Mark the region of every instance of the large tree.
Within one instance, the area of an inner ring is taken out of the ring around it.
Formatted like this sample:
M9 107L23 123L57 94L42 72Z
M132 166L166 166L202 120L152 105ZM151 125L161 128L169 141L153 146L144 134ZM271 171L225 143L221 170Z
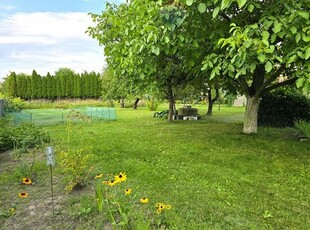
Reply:
M281 86L294 83L296 81L299 86L303 86L304 90L308 90L310 79L310 65L309 61L310 53L310 21L309 17L310 7L310 1L306 0L297 1L285 0L270 1L252 0L241 0L205 1L206 3L199 1L192 0L187 2L190 7L195 10L202 4L206 5L206 9L200 13L208 14L212 13L214 23L219 25L222 24L230 25L230 29L224 32L220 39L217 35L209 38L215 46L212 52L207 54L203 62L204 65L202 69L211 71L211 77L219 77L224 76L228 77L237 83L241 93L246 94L247 100L243 133L257 133L257 116L261 96L265 93L271 90Z
M198 44L183 27L184 22L187 15L183 8L177 3L154 1L143 1L137 0L127 4L116 5L114 4L107 4L106 9L101 15L92 14L93 19L97 23L97 27L89 28L89 33L92 37L97 39L101 45L104 45L105 54L109 67L113 70L116 77L128 77L126 83L130 86L141 89L153 90L155 88L165 92L166 97L169 101L169 120L171 121L175 109L174 102L174 89L186 84L188 80L188 70L187 66L194 64L193 57L198 54L195 50Z
M309 78L310 66L309 62L310 50L309 45L310 31L309 8L310 1L306 0L297 1L287 0L267 1L259 0L196 0L153 1L134 0L127 4L115 5L109 4L102 15L92 15L97 26L89 30L90 34L104 46L108 64L120 75L125 73L131 81L141 85L146 84L161 87L166 87L167 96L170 102L170 112L173 105L173 88L187 83L189 78L209 77L210 80L215 79L221 82L229 80L236 90L246 95L247 101L243 133L257 133L257 114L261 96L266 92L278 87L296 82L306 90L310 82ZM202 70L201 74L197 69Z

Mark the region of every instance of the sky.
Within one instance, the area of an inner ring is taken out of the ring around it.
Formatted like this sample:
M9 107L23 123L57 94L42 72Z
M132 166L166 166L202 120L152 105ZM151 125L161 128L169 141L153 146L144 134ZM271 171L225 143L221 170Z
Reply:
M91 38L85 32L89 26L94 26L94 25L88 13L101 13L104 9L105 4L107 0L0 0L0 81L12 72L30 74L34 70L42 76L46 76L47 72L53 74L60 68L67 67L73 70L77 73L94 71L101 72L105 64L103 48L99 46L97 40ZM119 0L110 0L109 2L117 3Z

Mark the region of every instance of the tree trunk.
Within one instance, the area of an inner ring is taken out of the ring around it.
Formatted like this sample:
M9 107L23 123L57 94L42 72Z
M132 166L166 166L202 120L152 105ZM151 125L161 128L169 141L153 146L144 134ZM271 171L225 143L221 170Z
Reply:
M211 92L212 92L210 88L208 91L207 99L208 103L207 113L205 114L209 115L213 115L212 114L213 105Z
M256 133L257 133L257 129L258 111L260 102L260 98L258 96L258 98L254 96L253 97L247 96L247 99L246 108L244 120L243 133L247 134Z
M137 97L134 103L133 108L135 110L136 110L138 105L138 103L140 99L138 98Z
M219 88L217 85L215 88L216 94L214 98L212 100L212 90L210 89L208 89L208 106L207 115L212 115L213 107L214 103L218 100L219 96Z
M169 84L167 87L167 91L169 103L169 107L168 122L172 122L173 121L173 117L175 113L175 105L173 91L171 86Z
M125 102L123 97L122 96L120 100L121 108L124 108L125 106Z

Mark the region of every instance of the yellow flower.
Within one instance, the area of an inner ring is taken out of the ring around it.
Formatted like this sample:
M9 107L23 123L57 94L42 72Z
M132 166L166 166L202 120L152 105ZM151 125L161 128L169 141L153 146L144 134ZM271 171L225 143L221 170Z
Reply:
M128 195L132 193L132 189L128 188L130 189L125 189L124 193L125 191L125 195Z
M16 213L15 212L15 207L14 209L13 207L9 209L9 212L12 214Z
M28 195L29 194L25 192L21 192L21 194L20 192L18 196L21 198L26 198Z
M156 212L158 214L162 213L161 212L161 209L157 209Z
M127 177L125 173L120 172L119 174L114 177L117 184L118 183L126 181Z
M164 209L164 203L156 203L156 205L155 206L160 210Z
M95 177L95 179L102 178L103 176L103 174L97 174Z
M150 202L149 201L149 199L145 197L144 197L140 199L140 202L145 204L146 203Z
M106 180L102 182L107 185L112 187L113 186L117 184L114 180Z
M171 209L171 205L165 205L164 207L165 209L170 210Z
M32 184L32 181L28 178L24 178L22 179L23 183L24 184L28 185Z

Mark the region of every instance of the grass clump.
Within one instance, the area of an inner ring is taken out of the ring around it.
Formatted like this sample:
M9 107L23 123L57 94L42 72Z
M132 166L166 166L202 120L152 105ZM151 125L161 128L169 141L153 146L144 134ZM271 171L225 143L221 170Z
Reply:
M308 139L310 139L310 123L302 120L300 121L294 122L294 124L297 129L301 134L304 137Z

